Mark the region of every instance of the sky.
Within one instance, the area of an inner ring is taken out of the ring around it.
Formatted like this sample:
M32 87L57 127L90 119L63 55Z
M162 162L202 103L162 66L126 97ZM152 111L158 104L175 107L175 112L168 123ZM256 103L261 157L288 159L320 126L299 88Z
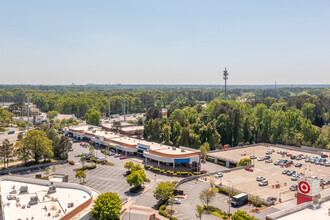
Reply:
M109 83L136 84L223 84L222 73L224 68L228 68L229 76L228 84L272 84L276 81L280 84L330 84L330 0L240 0L123 0L117 1L107 0L59 0L53 1L37 0L0 0L0 84L83 84L90 83L105 84Z

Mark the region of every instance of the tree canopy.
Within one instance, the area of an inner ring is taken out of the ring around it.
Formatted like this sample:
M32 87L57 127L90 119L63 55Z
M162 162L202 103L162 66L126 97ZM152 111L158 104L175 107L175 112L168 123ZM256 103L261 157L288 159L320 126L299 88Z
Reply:
M103 220L115 220L119 219L120 215L121 205L119 196L115 193L110 192L106 192L98 196L94 204L92 211L92 216L94 219Z

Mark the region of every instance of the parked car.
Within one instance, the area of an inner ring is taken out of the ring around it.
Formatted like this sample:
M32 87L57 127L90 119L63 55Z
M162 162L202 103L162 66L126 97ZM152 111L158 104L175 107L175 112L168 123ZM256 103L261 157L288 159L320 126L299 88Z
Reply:
M259 161L263 161L265 159L262 157L258 157L257 161L258 160Z
M247 171L253 172L253 168L245 168L246 172Z
M321 157L324 158L328 158L328 155L324 154L321 154Z
M116 154L112 152L108 152L108 154L107 152L108 156L114 156Z
M296 191L297 189L297 185L292 185L289 189L292 191Z
M295 167L300 167L298 168L302 167L302 164L301 163L297 163L296 165L295 163Z
M277 201L277 198L275 197L269 197L268 196L267 201Z
M216 175L214 176L218 178L223 177L223 173L221 172L219 172L215 174Z
M300 178L297 176L292 176L291 179L292 181L296 181Z
M288 170L284 170L283 169L282 174L287 174Z
M326 167L329 167L330 165L330 161L326 161L325 164Z
M114 157L121 157L121 154L115 154Z
M258 181L260 181L265 180L265 177L261 176L257 176L256 179Z
M118 159L123 160L121 159L126 159L128 157L124 156L122 156Z
M268 181L267 180L263 180L259 182L259 186L267 186L268 185Z
M271 158L270 156L265 156L264 159L267 160Z
M288 170L286 174L289 176L290 176L294 173L292 171Z
M268 163L272 163L274 161L271 159L269 159L264 162Z
M266 153L267 155L272 154L272 151L267 151Z
M290 158L293 160L294 159L296 159L296 156L292 155Z
M174 198L174 204L181 204L181 200L177 198Z
M256 156L252 155L251 157L250 155L250 159L256 159Z

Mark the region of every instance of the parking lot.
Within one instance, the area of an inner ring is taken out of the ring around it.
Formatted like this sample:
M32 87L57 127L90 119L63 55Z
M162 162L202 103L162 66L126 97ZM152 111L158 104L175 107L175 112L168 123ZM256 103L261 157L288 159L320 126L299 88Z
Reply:
M243 158L248 158L254 154L257 158L266 156L266 151L273 148L275 152L269 155L272 159L273 163L267 163L264 161L259 161L255 158L253 162L255 166L252 172L244 170L239 170L224 174L222 178L217 180L217 184L222 183L222 184L254 196L258 196L263 199L266 199L271 196L284 201L294 198L295 193L289 190L289 186L297 184L297 181L292 181L290 176L281 173L284 170L288 170L295 171L303 176L315 176L328 181L330 180L330 167L327 167L310 163L306 163L304 159L300 160L292 160L293 164L287 168L279 166L275 166L274 162L278 159L284 159L291 160L290 157L280 155L276 151L285 151L293 155L297 155L302 154L316 157L316 156L320 157L320 155L308 153L303 153L292 149L290 150L286 150L282 148L274 147L260 146L245 148L215 153L223 158L226 157L232 158L238 161ZM268 186L259 186L256 180L257 175L265 177L268 182ZM295 167L295 163L301 163L303 167ZM279 184L279 188L274 187Z
M126 175L125 177L126 170L123 165L130 160L134 163L139 163L143 168L142 159L131 157L121 160L112 156L106 156L107 161L114 163L116 165L112 166L97 164L97 168L90 170L85 170L86 176L86 186L90 187L102 193L109 191L117 193L121 199L134 199L136 205L141 205L151 207L155 205L157 201L153 196L153 192L158 183L162 181L178 181L182 178L160 175L156 175L149 171L145 170L146 175L152 181L149 183L147 182L143 185L148 189L146 193L139 195L129 193L130 186L126 181ZM69 182L75 183L79 183L79 179L75 178L75 173L74 169L81 168L82 164L78 161L81 159L77 155L90 152L88 148L80 146L80 143L73 143L73 151L69 152L69 160L74 160L75 165L66 164L56 165L56 173L68 174ZM14 174L22 175L34 178L36 174L43 174L43 170L32 171L34 172L27 171ZM102 158L104 158L104 154L101 153L101 149L95 149L95 156ZM91 165L91 163L87 163L84 165Z

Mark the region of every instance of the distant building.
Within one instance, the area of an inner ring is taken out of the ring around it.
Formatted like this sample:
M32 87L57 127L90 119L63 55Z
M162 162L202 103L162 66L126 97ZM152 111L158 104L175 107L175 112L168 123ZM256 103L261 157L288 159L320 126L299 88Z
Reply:
M58 114L58 115L54 117L54 121L58 120L57 119L61 120L65 119L68 120L72 118L72 119L77 120L77 117L73 114L74 115L66 114Z

